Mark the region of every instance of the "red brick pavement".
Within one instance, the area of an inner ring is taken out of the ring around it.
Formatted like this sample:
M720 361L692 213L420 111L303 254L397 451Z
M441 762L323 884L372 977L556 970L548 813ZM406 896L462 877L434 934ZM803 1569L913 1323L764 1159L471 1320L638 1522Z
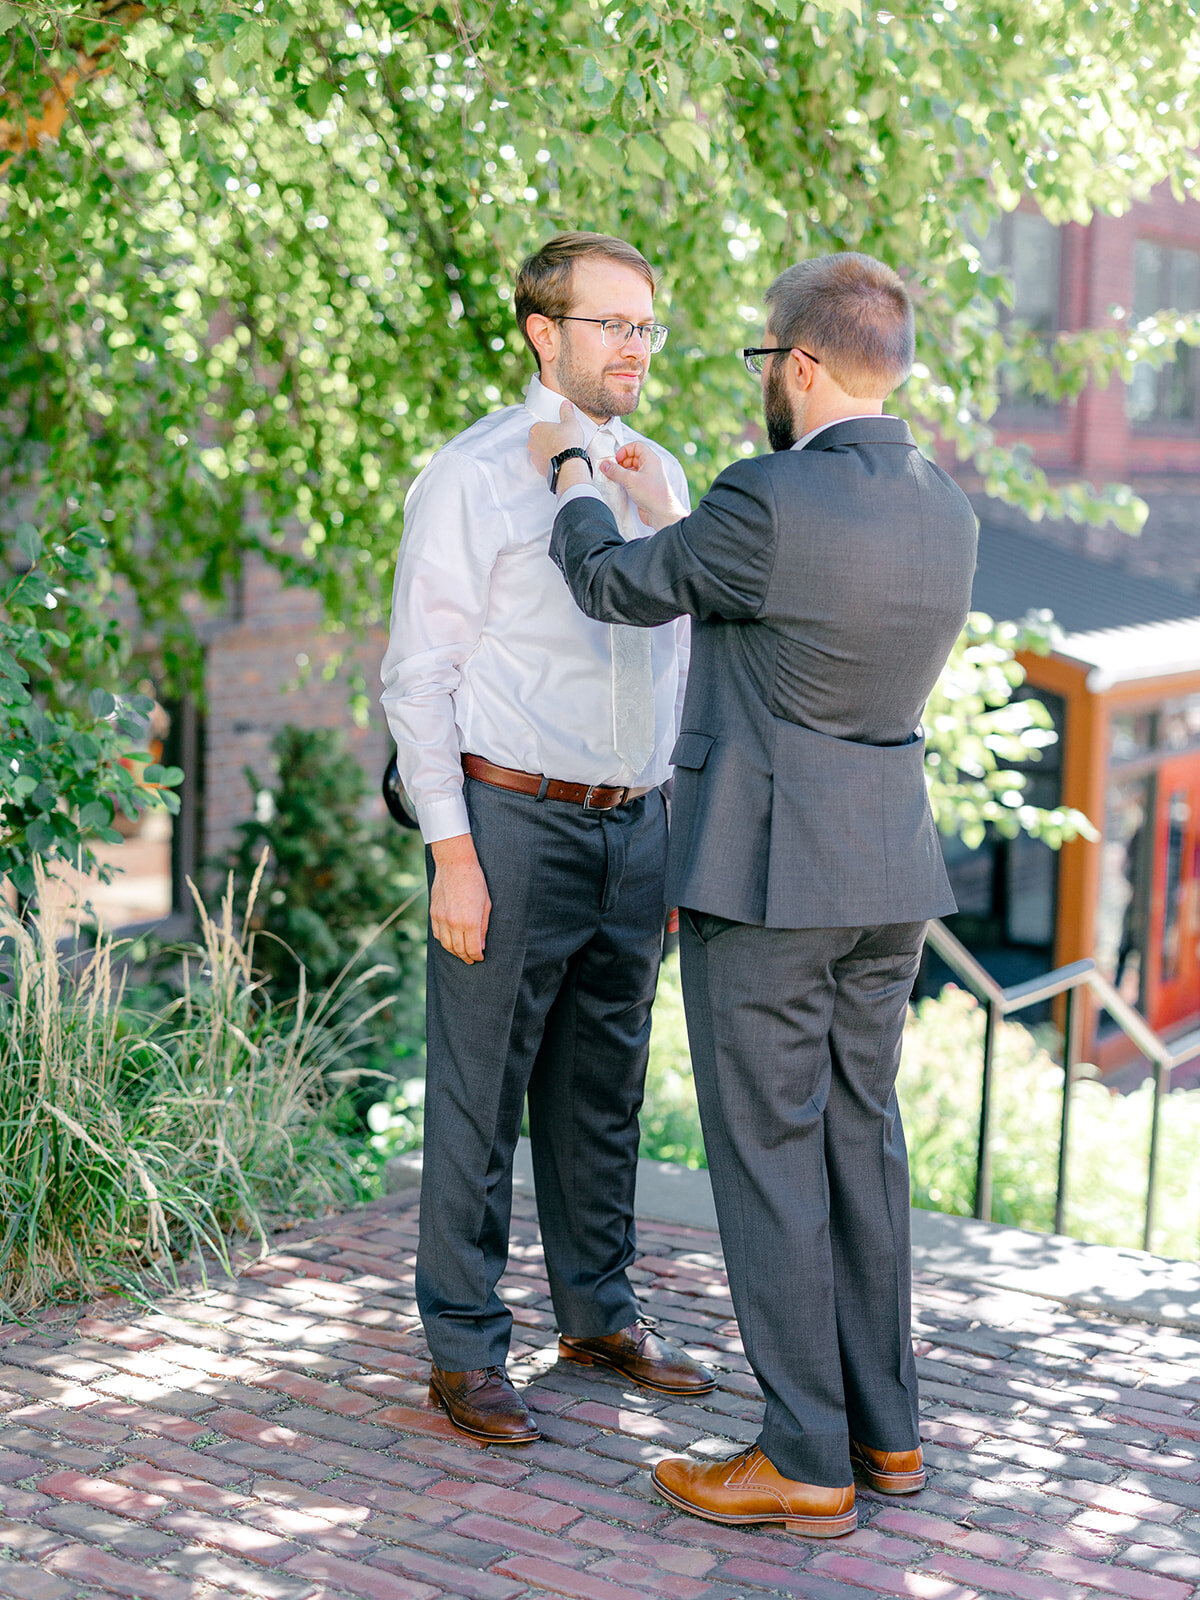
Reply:
M741 1600L773 1594L810 1600L1099 1600L1192 1600L1200 1595L1200 1339L1181 1332L1068 1311L1047 1300L925 1276L914 1287L929 1487L918 1496L890 1500L859 1489L860 1530L839 1541L810 1541L763 1529L727 1529L682 1515L655 1497L648 1468L665 1453L725 1456L755 1436L762 1403L740 1348L715 1235L644 1222L636 1277L646 1304L667 1333L721 1369L719 1390L695 1404L638 1391L611 1374L557 1363L553 1318L531 1205L519 1199L504 1295L517 1319L510 1369L537 1414L545 1439L520 1449L476 1448L426 1405L427 1357L411 1294L416 1213L392 1202L299 1230L234 1284L190 1287L151 1313L114 1300L88 1314L53 1312L32 1326L0 1328L0 1595L25 1600L111 1595L141 1600L300 1600L564 1597L568 1600Z

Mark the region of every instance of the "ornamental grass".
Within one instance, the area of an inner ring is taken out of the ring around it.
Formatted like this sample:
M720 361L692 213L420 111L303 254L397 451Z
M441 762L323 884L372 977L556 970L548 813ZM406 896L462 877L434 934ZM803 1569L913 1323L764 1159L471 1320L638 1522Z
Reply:
M6 980L0 988L0 1315L19 1316L47 1302L177 1282L180 1263L213 1261L228 1272L232 1240L266 1242L268 1228L282 1219L349 1204L363 1193L358 1159L340 1134L343 1095L363 1042L362 1026L377 1008L355 1009L356 991L378 977L378 966L352 974L353 961L321 995L309 994L302 975L296 998L277 1006L256 974L250 921L262 864L241 917L235 917L231 885L212 916L194 889L199 937L177 951L175 997L149 1010L126 1001L126 948L103 933L86 953L67 937L73 907L51 893L40 870L32 918L0 906L0 955Z

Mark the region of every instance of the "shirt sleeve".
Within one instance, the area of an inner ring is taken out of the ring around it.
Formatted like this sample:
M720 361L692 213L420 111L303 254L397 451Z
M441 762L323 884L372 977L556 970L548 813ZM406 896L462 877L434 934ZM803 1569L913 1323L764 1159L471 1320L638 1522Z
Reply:
M492 570L505 540L505 520L485 465L457 450L442 450L413 483L405 502L403 534L395 574L389 640L381 670L382 702L397 749L397 766L427 843L469 832L454 699L464 662L480 638L486 617Z
M549 550L584 613L599 620L651 627L686 614L701 618L749 619L758 616L765 602L774 562L777 521L770 481L759 462L748 458L724 470L693 512L646 538L624 542L607 505L584 495L558 509Z
M691 646L691 616L684 614L675 619L676 648L678 667L678 684L675 708L675 731L677 736L682 724L683 705L686 693ZM685 474L681 465L674 456L666 455L668 478L676 497L687 512L691 511L690 493Z

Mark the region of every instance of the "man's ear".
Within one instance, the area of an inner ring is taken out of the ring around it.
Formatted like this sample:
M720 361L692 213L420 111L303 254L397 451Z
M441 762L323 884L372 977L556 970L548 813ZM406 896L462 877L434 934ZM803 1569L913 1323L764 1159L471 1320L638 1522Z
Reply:
M536 351L543 366L552 363L557 356L561 339L561 332L556 322L541 314L532 312L526 320L525 330Z
M817 367L809 360L797 351L793 349L788 358L792 366L797 388L803 391L809 390L815 381Z

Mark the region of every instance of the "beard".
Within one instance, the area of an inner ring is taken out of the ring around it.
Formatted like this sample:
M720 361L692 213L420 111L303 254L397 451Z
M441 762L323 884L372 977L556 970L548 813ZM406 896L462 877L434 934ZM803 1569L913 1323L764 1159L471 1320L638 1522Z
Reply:
M569 333L565 329L557 366L557 380L562 393L586 414L601 418L628 414L637 408L645 375L644 369L638 368L638 383L633 387L605 382L605 374L586 370L576 358ZM616 360L611 364L614 371L633 371L632 363Z
M768 368L763 394L764 416L769 443L774 452L790 450L795 443L797 436L791 408L780 379L778 366L774 364Z

